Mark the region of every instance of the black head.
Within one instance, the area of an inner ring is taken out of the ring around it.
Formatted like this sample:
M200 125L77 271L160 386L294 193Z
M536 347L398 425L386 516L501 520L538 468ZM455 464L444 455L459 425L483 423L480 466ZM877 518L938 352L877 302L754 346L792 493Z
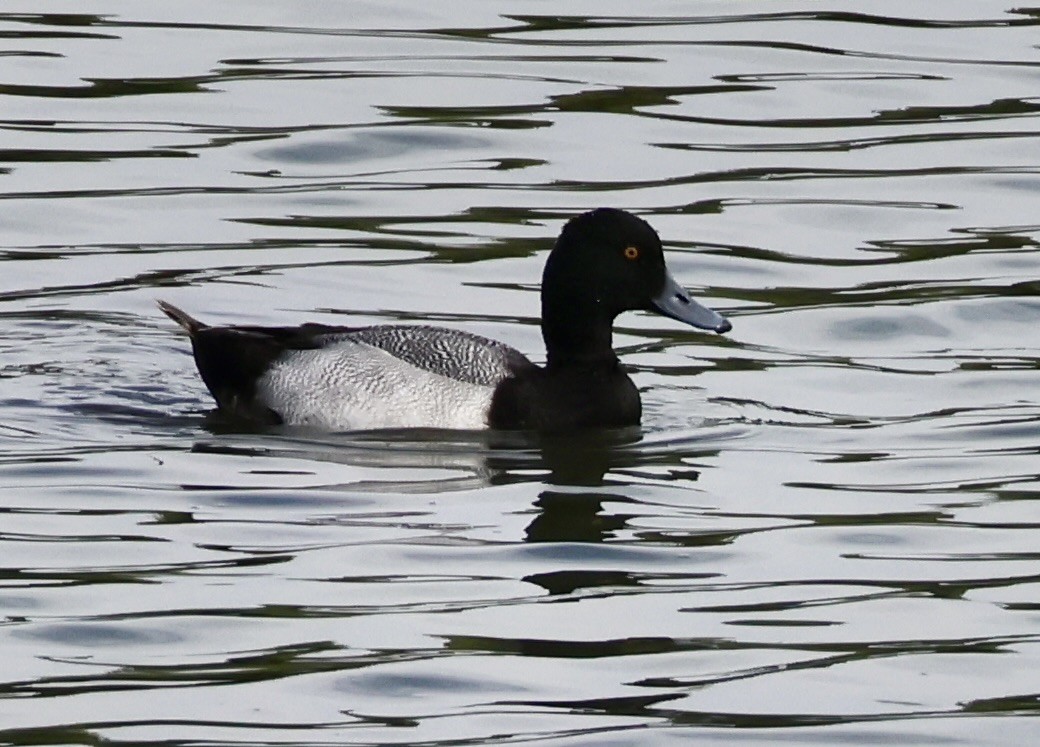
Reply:
M693 326L718 332L727 332L732 325L717 313L693 301L666 269L660 237L645 221L623 210L602 208L574 217L565 225L546 263L542 283L543 331L550 359L614 357L610 347L610 332L614 317L629 310L649 310L677 319Z
M650 300L662 286L666 272L660 239L654 230L643 220L625 211L608 208L601 208L572 218L564 227L547 261L542 280L543 300L554 296L565 297L572 303L580 299L594 304L611 320L622 311L648 308Z

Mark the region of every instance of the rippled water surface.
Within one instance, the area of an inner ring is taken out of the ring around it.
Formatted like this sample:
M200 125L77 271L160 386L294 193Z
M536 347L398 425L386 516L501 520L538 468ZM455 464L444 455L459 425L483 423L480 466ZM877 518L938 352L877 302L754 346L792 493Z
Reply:
M845 743L1024 745L1040 735L1040 375L1035 334L1040 307L1040 8L976 0L841 3L617 2L54 2L0 7L0 744L219 745ZM604 204L644 215L662 234L673 273L735 323L729 336L706 336L644 313L623 316L614 339L644 396L644 425L629 431L550 439L452 432L322 433L290 429L246 431L214 418L184 339L154 305L162 297L207 320L256 324L313 321L348 324L425 320L498 338L540 360L537 283L551 241L568 216Z

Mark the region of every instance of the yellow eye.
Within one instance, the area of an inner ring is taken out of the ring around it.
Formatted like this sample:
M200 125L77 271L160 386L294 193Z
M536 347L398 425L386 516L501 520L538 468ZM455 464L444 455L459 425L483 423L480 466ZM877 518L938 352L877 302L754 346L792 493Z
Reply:
M635 260L639 258L640 252L638 248L634 246L628 246L623 250L624 257L628 260Z

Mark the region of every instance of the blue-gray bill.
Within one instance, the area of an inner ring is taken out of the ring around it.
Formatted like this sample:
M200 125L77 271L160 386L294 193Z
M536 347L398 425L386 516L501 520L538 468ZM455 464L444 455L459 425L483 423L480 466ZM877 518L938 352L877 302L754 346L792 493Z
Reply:
M713 331L719 333L726 333L732 329L732 324L716 311L700 304L691 298L688 292L672 277L670 273L666 273L664 285L660 293L652 299L653 306L659 313L698 328Z

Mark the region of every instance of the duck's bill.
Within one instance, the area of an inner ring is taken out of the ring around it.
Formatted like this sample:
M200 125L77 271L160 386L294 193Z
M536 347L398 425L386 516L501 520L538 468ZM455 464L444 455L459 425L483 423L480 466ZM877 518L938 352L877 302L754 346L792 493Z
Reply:
M664 286L661 292L652 299L653 308L663 315L702 329L714 331L718 333L725 333L731 330L732 324L717 312L700 304L691 298L689 294L670 274L666 274Z

